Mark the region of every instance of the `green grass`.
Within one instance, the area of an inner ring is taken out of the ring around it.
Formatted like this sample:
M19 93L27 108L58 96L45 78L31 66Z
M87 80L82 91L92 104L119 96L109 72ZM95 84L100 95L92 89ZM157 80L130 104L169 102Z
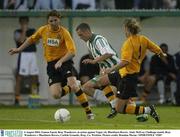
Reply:
M159 106L158 105L157 110L161 118L159 123L157 124L150 116L148 121L146 122L137 122L136 120L136 116L132 115L125 115L121 114L117 115L114 119L107 119L106 116L109 112L109 107L102 106L96 107L92 107L95 114L96 115L95 120L90 121L86 119L86 116L83 109L81 107L71 106L62 106L60 107L65 107L70 111L71 115L71 120L67 122L63 123L56 123L53 117L54 113L59 107L42 107L38 109L29 109L25 107L10 107L0 106L0 129L180 129L180 107L166 106Z

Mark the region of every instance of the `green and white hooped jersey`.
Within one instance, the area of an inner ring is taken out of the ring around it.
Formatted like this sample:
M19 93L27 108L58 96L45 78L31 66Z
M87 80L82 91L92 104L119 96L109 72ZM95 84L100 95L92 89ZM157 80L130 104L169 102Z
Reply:
M105 60L99 63L100 68L109 68L115 65L120 62L120 59L118 57L116 52L115 51L108 42L106 38L100 35L94 34L93 35L89 41L87 42L87 46L89 49L94 59L95 58L96 58L103 55L107 53L113 54L113 56L112 57Z

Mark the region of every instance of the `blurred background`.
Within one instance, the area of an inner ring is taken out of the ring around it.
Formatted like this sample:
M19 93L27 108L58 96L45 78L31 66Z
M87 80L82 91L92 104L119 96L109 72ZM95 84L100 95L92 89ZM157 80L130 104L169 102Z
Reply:
M179 88L179 70L180 38L180 0L0 0L0 104L9 105L14 105L15 97L16 73L18 56L10 56L8 53L8 49L16 46L14 39L14 32L19 26L19 17L24 16L29 16L29 26L36 29L47 23L46 15L50 10L54 9L58 10L63 17L61 20L61 24L69 30L75 42L77 49L77 54L74 59L74 65L79 73L79 63L82 56L88 53L86 45L83 41L79 39L75 31L77 25L82 22L88 22L93 32L105 36L112 46L120 56L120 49L125 39L125 36L122 27L123 20L128 17L135 17L140 21L142 28L142 34L146 36L159 45L165 43L168 47L168 53L173 57L176 70L175 74L177 79L172 80L177 84L171 89L169 84L164 81L164 86L157 87L157 82L149 96L147 101L163 104L168 104L179 105L177 99L174 103L171 95L173 92L174 99L179 98L180 93ZM39 89L40 103L46 105L50 105L62 103L63 104L77 104L73 94L65 96L60 100L53 99L48 88L48 78L46 72L46 63L43 58L43 50L41 40L37 45L37 62L39 70ZM26 92L32 84L27 81L21 84L21 94L20 105L27 105L28 103L30 91ZM159 88L165 88L164 94L166 94L163 101L160 101L161 97L161 93ZM149 64L147 66L147 70L150 70L150 65L152 54L148 53ZM138 87L138 91L141 92L144 83L139 83ZM91 99L93 105L99 103Z

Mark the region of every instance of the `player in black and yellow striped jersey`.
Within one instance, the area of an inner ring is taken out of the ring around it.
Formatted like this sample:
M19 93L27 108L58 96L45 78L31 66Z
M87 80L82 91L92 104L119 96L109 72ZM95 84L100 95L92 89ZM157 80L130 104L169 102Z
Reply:
M59 26L60 20L60 16L58 12L54 10L49 13L47 18L48 20L48 24L41 27L31 36L18 48L13 48L9 50L9 53L12 54L18 53L20 52L27 47L36 42L40 39L42 39L43 46L44 50L44 56L47 62L47 73L49 77L49 82L48 80L50 90L54 98L60 98L65 95L71 91L74 91L76 95L78 100L82 106L85 110L88 119L94 119L94 116L88 103L87 97L86 97L85 93L83 93L78 84L77 81L74 71L73 63L72 58L75 56L76 52L76 48L74 42L69 33L65 28L60 25ZM66 82L68 86L64 86L66 85Z
M139 73L141 64L143 60L145 57L147 50L151 50L150 51L155 53L161 57L163 59L165 59L165 55L162 51L159 46L158 46L147 38L147 37L137 34L140 32L140 28L139 23L135 20L137 19L126 19L124 23L124 28L127 39L124 43L121 50L121 58L122 62L116 66L115 66L108 71L111 71L119 68L119 72L116 74L110 74L109 77L110 81L111 81L115 78L112 76L117 75L118 77L119 84L117 88L121 92L117 94L118 99L116 107L116 111L121 113L136 114L150 114L158 123L159 121L159 117L153 105L145 107L143 106L139 106L128 104L128 102L131 97L135 97L137 96L136 92L137 80L137 74Z

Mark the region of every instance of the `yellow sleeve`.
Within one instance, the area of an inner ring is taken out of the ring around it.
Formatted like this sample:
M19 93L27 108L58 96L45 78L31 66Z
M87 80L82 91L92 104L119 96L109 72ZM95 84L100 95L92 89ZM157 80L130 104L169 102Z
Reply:
M36 42L41 38L43 29L44 29L44 26L41 27L31 36L29 38L30 43L35 43Z
M125 60L126 61L131 62L133 53L133 49L132 45L129 45L131 44L127 41L129 40L125 41L125 42L122 47L121 52L121 60Z
M64 36L65 44L67 48L68 51L72 53L75 53L76 51L76 49L74 41L71 36L69 32L65 29L64 30Z
M147 47L150 51L159 55L161 52L162 54L162 51L160 47L146 37L144 35L143 38L146 42L147 43Z

